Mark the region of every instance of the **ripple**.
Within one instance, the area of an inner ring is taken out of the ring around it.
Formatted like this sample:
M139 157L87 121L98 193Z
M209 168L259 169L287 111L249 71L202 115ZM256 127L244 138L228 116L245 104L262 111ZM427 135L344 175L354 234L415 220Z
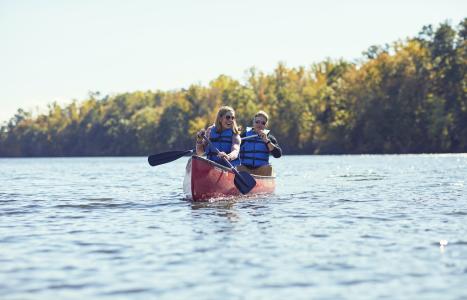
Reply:
M387 222L394 221L393 219L380 217L366 216L358 216L355 218L362 220L367 220L380 221Z
M137 294L146 293L152 291L153 291L153 289L147 288L130 288L128 289L123 289L102 293L102 295L106 295L111 296L120 295Z
M113 244L98 242L93 242L77 241L73 241L73 244L80 246L86 247L91 246L108 247L122 247L122 245Z
M384 239L383 237L379 236L372 235L366 234L362 235L361 234L361 238L366 239Z
M293 215L289 215L285 216L288 217L296 219L303 219L315 217L314 215L304 214L294 214Z
M339 199L335 201L339 203L358 203L373 202L377 202L382 200L376 199Z
M329 263L327 264L313 264L305 266L305 268L309 269L313 269L319 271L332 271L347 270L351 270L355 269L355 266L345 263Z
M325 238L330 236L326 234L325 234L311 234L312 237L321 238Z
M86 252L89 254L118 254L122 252L122 250L120 249L97 249L99 250L94 250Z
M99 285L94 284L84 283L82 284L56 284L50 285L47 287L48 289L57 290L67 289L74 290L78 290L86 288L98 286Z
M93 201L110 201L117 200L117 199L110 197L94 197L96 198L91 197L90 198L86 198L86 200Z
M353 280L349 280L339 281L338 283L342 285L347 286L359 285L369 283L381 283L385 282L385 280L375 279L357 279Z
M387 177L383 176L374 174L345 174L341 175L337 175L336 177L339 178L344 178L348 180L346 181L368 181L383 180Z
M384 180L384 177L367 177L365 178L361 178L349 179L348 181L376 181Z
M82 209L97 209L118 208L125 208L132 207L134 203L105 203L93 202L95 203L79 204L61 204L53 206L53 208L63 208Z
M275 289L279 289L298 288L302 288L313 287L317 285L311 282L288 282L286 283L281 283L269 284L265 284L261 286L262 288Z
M6 197L10 198L11 197L15 197L15 195L6 196L0 195L0 200L1 198L0 204L3 205L6 203L16 202L20 200L16 199L2 199L3 197L7 198Z
M454 211L449 213L445 214L447 215L458 216L465 216L467 215L467 211Z
M8 216L23 215L35 213L35 211L33 210L25 210L22 208L20 209L7 209L2 212L0 212L0 216Z
M407 275L411 277L417 278L421 278L426 277L429 275L425 273L408 273Z
M467 245L467 241L461 241L463 240L459 241L449 242L448 246L457 245Z

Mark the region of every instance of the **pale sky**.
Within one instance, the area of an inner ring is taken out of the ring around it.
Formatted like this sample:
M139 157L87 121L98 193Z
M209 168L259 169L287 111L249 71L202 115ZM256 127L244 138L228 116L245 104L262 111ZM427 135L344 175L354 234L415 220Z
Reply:
M73 99L84 100L90 91L100 91L103 95L142 90L169 90L186 88L191 84L207 84L222 73L244 82L246 70L253 66L269 74L280 61L290 67L309 66L326 58L356 60L370 45L381 45L417 35L423 25L436 25L448 19L455 27L467 14L467 0L385 0L326 0L229 0L134 0L130 1L106 0L0 0L0 124L12 117L18 108L45 110L47 104L56 101L61 104L69 103Z

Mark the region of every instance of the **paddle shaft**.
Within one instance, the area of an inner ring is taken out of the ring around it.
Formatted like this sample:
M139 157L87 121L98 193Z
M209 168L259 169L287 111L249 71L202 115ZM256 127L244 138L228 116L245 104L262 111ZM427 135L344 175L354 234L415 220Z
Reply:
M241 138L242 142L244 140L246 140L258 137L260 135L254 134L256 135L253 135Z
M230 162L228 159L224 158L223 158L224 160L228 165L231 169L236 175L241 177L241 175L236 169ZM213 146L210 140L203 134L202 136L203 138L208 144L211 148L215 150L215 151L217 155L220 151L217 148Z
M194 148L193 150L179 151L170 151L157 154L151 155L148 157L148 161L151 166L155 166L167 163L178 159L190 153L195 153L196 151ZM246 140L254 138L258 136L259 135L253 135L246 137L242 138L242 140ZM233 168L229 161L226 160L229 165ZM209 139L208 142L210 142Z
M215 150L216 154L219 154L220 151L215 147L214 147L209 139L203 134L203 139L208 143L209 147L210 147ZM229 160L224 157L223 158L224 160L235 173L236 174L238 175L238 171L232 165Z

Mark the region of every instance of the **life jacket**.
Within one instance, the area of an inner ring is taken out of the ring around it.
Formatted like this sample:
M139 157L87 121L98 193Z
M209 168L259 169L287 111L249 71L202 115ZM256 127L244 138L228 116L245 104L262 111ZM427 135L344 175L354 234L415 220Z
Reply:
M231 151L232 145L232 139L234 134L232 129L227 129L219 133L217 132L216 127L212 127L210 133L210 138L209 138L211 142L213 147L217 148L220 152L224 152L228 155ZM227 165L225 161L217 156L217 152L212 148L209 145L206 149L206 154L208 159L225 166ZM229 162L235 167L240 164L240 159L238 158Z
M269 165L269 150L266 144L259 136L258 137L247 139L242 142L240 149L240 154L241 164L250 167L256 168L265 165ZM257 134L254 130L246 131L246 137Z

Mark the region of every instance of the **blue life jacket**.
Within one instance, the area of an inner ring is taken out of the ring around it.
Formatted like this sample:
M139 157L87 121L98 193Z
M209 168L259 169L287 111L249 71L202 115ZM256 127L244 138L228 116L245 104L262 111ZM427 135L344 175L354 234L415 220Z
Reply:
M217 148L220 152L224 152L228 155L231 151L232 145L232 139L234 134L232 129L227 129L218 134L216 127L212 127L210 133L210 138L209 138L211 142L213 147ZM218 157L214 149L212 149L208 145L206 149L206 154L208 159L225 166L227 166L226 162L222 159ZM240 159L238 158L229 162L235 167L240 164Z
M265 165L269 165L269 150L266 144L259 136L258 137L247 139L242 142L240 149L240 154L241 164L250 167L256 168ZM251 131L246 132L246 137L257 134L254 130L249 130Z

